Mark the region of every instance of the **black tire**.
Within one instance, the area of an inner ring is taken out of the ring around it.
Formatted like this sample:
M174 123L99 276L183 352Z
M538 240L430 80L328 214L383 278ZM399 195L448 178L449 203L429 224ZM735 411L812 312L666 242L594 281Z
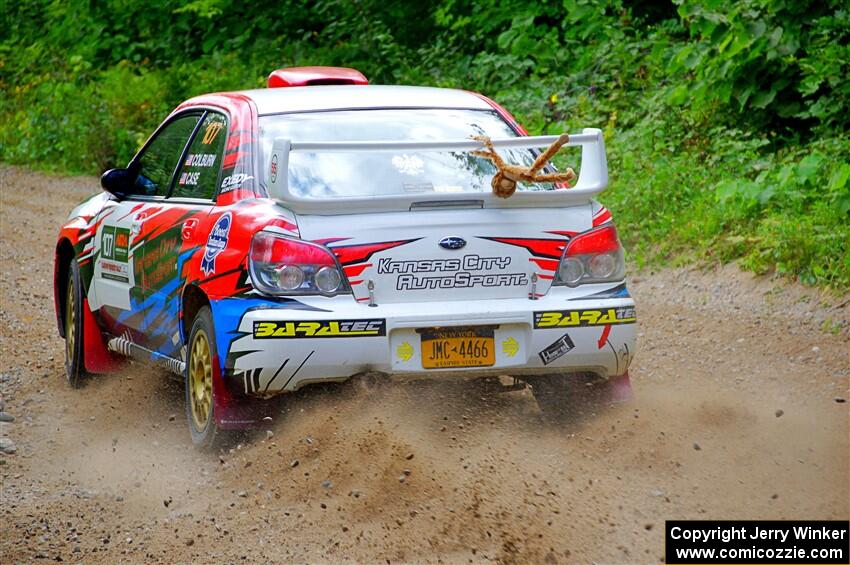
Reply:
M84 355L84 332L83 303L85 296L85 291L82 284L79 266L76 258L72 258L69 266L65 292L64 316L63 320L65 333L65 360L66 378L72 388L80 388L89 375L85 370Z
M580 418L596 409L593 381L597 380L594 374L577 373L540 376L528 380L535 398L545 418L552 423L562 424Z
M225 435L215 422L215 397L212 379L218 377L213 374L212 360L216 348L214 327L210 307L204 306L197 313L192 323L187 350L186 367L184 371L186 415L193 443L198 449L213 450L221 444ZM206 340L207 358L203 359L204 340ZM203 383L200 380L200 371L206 372ZM202 383L203 385L203 399L200 391ZM205 404L206 410L202 409Z

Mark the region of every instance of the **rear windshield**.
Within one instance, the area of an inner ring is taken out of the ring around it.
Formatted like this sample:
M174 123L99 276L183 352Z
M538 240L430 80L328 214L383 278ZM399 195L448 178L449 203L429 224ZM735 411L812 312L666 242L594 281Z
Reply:
M325 198L447 193L474 193L492 191L490 181L497 169L489 160L473 156L466 152L407 151L391 152L325 152L313 153L296 151L290 154L289 171L289 191L297 196ZM376 109L270 115L260 117L263 172L267 175L270 155L274 140L281 137L296 141L391 141L462 140L474 135L484 135L494 138L515 137L516 133L496 112L464 109ZM528 149L500 149L499 153L509 164L531 165L537 153ZM518 184L518 190L529 191L551 190L555 188L552 183Z

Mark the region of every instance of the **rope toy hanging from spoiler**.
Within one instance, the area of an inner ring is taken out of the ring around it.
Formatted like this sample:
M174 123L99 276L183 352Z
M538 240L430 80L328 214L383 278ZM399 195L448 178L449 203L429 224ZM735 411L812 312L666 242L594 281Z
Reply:
M472 136L476 140L485 144L486 150L472 152L471 154L492 161L498 170L492 179L491 183L495 196L506 199L515 193L517 182L531 183L550 182L572 182L577 176L571 167L562 172L537 174L546 164L569 140L568 134L563 134L535 159L531 166L525 167L506 163L495 150L489 137L485 136Z

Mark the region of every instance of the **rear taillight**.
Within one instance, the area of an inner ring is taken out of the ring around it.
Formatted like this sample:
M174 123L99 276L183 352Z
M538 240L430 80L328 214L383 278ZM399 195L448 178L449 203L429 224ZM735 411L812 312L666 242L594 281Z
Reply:
M622 280L625 274L625 268L623 250L618 239L616 230L613 225L607 225L586 232L572 239L565 249L554 284L573 286L589 283L611 282Z
M249 273L256 289L266 294L277 295L293 295L318 294L330 296L351 291L334 255L326 248L320 245L267 231L261 231L256 234L252 241L249 259Z

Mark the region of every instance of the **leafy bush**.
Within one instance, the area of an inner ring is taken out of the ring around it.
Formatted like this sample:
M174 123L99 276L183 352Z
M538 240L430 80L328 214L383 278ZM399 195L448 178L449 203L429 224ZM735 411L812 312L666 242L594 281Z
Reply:
M612 186L601 198L613 211L636 263L735 260L757 272L781 272L807 283L850 289L850 117L850 11L839 1L744 0L732 3L709 0L678 0L671 4L613 0L476 1L446 0L430 3L330 0L235 3L223 0L193 0L181 6L162 0L139 3L116 0L102 2L31 0L4 4L0 10L10 25L0 37L0 157L3 161L58 171L94 173L127 161L162 118L183 99L204 92L262 86L270 69L291 65L322 64L358 67L376 83L422 84L479 90L505 104L532 133L552 133L596 124L606 130Z

